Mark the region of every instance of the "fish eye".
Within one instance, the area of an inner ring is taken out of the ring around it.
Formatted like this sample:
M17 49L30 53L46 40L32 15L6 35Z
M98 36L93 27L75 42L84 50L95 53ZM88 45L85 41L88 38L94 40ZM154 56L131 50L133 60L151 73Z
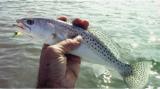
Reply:
M30 19L26 21L28 23L26 24L33 25L34 24L34 20L30 20Z

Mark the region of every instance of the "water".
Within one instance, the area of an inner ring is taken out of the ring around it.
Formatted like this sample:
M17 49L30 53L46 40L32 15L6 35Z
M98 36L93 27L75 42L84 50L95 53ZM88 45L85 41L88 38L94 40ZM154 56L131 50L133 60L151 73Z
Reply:
M150 79L146 87L151 88L155 88L160 87L160 50L160 30L159 32L160 24L160 1L156 0L1 0L0 3L0 87L8 87L6 88L15 87L36 87L36 82L37 74L39 63L39 57L42 45L34 40L26 36L12 37L14 32L18 30L12 26L16 19L24 17L36 17L55 18L62 15L65 15L72 19L76 17L84 18L90 20L90 27L99 30L103 30L116 42L120 45L121 57L126 60L131 61L140 59L153 61L153 66ZM119 75L113 74L111 78L111 76L104 67L99 65L88 63L83 62L81 66L81 71L76 87L85 88L97 88L101 87L108 88L125 88L126 86L123 82Z

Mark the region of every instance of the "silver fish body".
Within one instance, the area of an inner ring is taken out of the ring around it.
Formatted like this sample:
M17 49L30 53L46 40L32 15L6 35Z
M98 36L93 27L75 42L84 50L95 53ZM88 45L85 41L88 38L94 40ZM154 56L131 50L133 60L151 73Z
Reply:
M76 49L71 52L71 54L74 54L79 56L83 59L90 62L99 64L103 64L103 65L107 66L108 69L115 69L124 76L130 75L132 71L132 69L130 65L123 63L117 59L117 58L108 47L93 34L90 32L78 27L74 26L70 24L65 24L67 23L57 20L53 21L50 21L51 27L52 27L58 31L56 33L55 31L55 35L58 35L58 38L56 39L63 40L69 38L71 38L79 35L81 36L83 40L79 48ZM56 23L58 25L53 25Z
M144 64L143 62L139 62L134 65L127 64L120 61L119 59L111 49L102 41L95 35L92 33L83 29L72 25L62 21L49 19L39 18L26 18L22 19L16 21L19 23L20 23L22 28L27 32L34 35L35 37L35 35L39 38L46 40L50 44L55 44L60 41L80 35L81 36L83 40L79 48L75 49L70 53L79 56L83 59L86 59L86 61L92 62L94 63L106 65L107 67L108 68L113 70L113 69L120 73L124 79L124 80L129 87L136 88L140 88L144 87L148 79L147 79L143 79L145 75L146 76L146 78L148 78L149 72L142 70L146 70L145 67L150 65L149 63L145 65ZM135 70L138 69L140 68L139 72L140 71L142 71L143 75L139 74L140 73ZM136 65L143 65L141 66L134 66ZM147 67L147 70L149 70L149 67ZM134 75L137 75L133 77L130 77ZM137 79L137 81L134 81L134 79ZM141 78L140 76L143 76L141 80Z

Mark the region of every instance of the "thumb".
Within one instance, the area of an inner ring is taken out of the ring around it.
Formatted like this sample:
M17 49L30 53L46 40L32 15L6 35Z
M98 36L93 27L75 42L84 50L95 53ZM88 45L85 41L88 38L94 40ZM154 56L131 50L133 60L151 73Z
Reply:
M82 40L82 37L80 36L78 36L72 39L67 39L57 44L57 46L59 46L62 50L63 53L66 53L78 47L80 44Z

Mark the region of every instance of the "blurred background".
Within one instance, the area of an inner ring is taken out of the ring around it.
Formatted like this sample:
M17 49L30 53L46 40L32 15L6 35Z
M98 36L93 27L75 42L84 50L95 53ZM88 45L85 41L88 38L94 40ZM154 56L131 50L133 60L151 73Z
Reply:
M140 59L153 61L153 67L151 72L151 76L146 87L149 88L156 88L160 87L160 0L0 0L0 87L4 87L9 88L13 87L16 88L28 88L26 87L34 88L36 85L37 74L39 63L39 58L41 50L43 43L33 39L25 35L13 37L15 31L18 31L18 28L13 27L12 24L14 24L17 19L25 17L31 17L56 18L63 15L68 16L71 20L78 17L90 20L90 29L102 30L106 31L104 32L119 45L120 55L124 60L131 61ZM83 88L124 88L128 87L124 84L122 79L117 75L113 76L107 71L105 67L97 64L82 62L80 75L76 85L76 87Z

